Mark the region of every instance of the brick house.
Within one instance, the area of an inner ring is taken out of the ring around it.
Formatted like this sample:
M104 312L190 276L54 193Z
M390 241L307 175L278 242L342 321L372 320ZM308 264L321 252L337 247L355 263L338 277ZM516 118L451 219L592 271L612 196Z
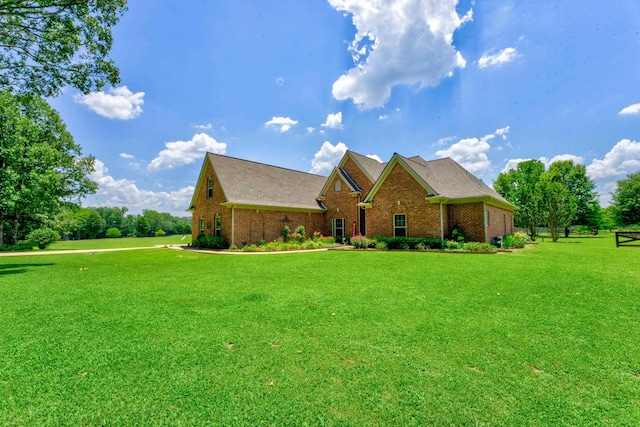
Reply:
M383 163L348 150L339 163L327 177L287 169L211 153L206 154L189 209L192 213L193 237L200 233L224 236L231 244L240 245L256 243L261 239L271 241L281 237L284 224L293 230L302 224L309 235L314 231L336 236L368 235L447 238L456 225L473 241L490 242L493 237L514 233L513 212L515 207L453 160L449 158L427 161L418 156L407 158L395 153L389 162Z

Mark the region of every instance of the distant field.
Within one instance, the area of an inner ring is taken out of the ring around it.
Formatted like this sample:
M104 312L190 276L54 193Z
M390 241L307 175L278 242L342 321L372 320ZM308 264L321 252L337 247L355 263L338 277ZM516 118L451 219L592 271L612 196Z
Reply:
M494 255L473 255L436 253L335 251L259 256L227 256L158 249L139 251L0 258L0 425L40 426L45 425L478 425L636 425L640 417L640 251L636 248L615 248L614 238L609 235L547 241L518 252Z
M95 249L123 248L138 247L145 247L158 245L181 244L186 244L191 243L191 235L170 235L172 236L154 237L126 238L111 238L87 240L71 240L55 242L45 250L72 250Z

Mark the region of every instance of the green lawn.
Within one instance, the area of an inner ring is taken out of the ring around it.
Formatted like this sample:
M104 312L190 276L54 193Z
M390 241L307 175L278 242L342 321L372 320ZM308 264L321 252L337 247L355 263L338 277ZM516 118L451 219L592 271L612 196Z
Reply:
M0 425L427 425L636 425L640 417L640 252L635 248L617 248L611 235L546 241L534 247L510 254L486 255L432 253L335 251L273 255L213 255L158 249L139 251L0 258Z
M63 250L75 250L98 249L146 247L158 245L186 244L191 243L191 235L169 235L171 236L155 237L125 238L111 238L87 240L75 240L59 241L49 246L46 250L52 251Z

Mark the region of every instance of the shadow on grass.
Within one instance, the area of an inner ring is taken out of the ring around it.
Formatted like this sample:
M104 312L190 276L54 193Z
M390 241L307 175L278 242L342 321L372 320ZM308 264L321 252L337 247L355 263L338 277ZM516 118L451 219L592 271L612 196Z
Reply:
M28 267L35 267L50 266L55 264L50 263L42 264L31 264L19 263L17 264L6 264L0 265L0 276L9 275L19 274L24 273L28 271Z

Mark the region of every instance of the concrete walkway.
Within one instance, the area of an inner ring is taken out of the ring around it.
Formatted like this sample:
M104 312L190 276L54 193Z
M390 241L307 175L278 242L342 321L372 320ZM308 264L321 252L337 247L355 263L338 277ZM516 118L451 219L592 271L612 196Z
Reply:
M161 248L170 247L169 245L157 245L157 246L125 248L92 249L76 250L64 250L52 251L42 250L38 251L12 252L9 251L5 252L0 252L0 257L25 256L55 255L68 254L91 253L107 252L124 251Z

